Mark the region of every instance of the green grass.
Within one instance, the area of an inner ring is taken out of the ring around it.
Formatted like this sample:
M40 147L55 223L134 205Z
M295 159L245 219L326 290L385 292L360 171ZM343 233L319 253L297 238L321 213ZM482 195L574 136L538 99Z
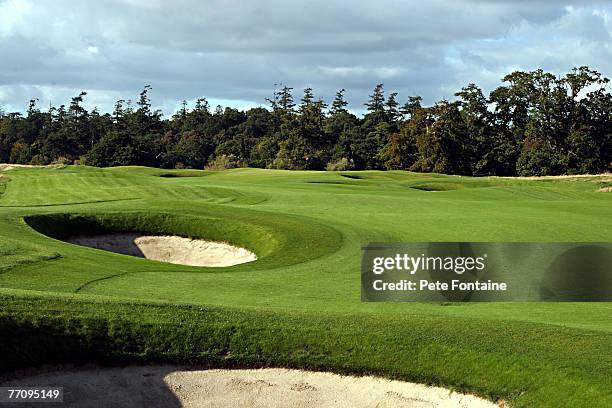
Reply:
M6 184L8 180L4 177L0 175L0 196L3 194L6 188Z
M612 406L612 345L611 303L477 303L457 304L360 302L360 247L366 242L427 241L610 241L612 235L612 194L595 192L604 182L598 179L556 180L530 180L461 177L400 172L293 172L251 169L223 171L171 171L137 167L101 169L69 166L55 169L25 168L6 171L0 185L0 249L0 350L11 350L2 370L54 361L181 361L212 366L284 366L383 376L439 384L509 401L514 406ZM58 239L73 231L86 232L94 229L131 230L221 239L256 251L259 261L228 268L199 268L161 263L70 245Z

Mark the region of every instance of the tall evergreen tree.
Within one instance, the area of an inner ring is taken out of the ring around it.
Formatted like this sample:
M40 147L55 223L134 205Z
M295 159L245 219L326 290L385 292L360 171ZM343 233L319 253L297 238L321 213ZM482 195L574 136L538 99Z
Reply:
M334 115L342 113L346 113L349 111L345 108L348 106L348 102L344 99L344 94L345 90L344 88L338 91L337 91L334 99L331 105L330 114Z
M385 99L383 87L383 84L377 84L374 89L368 101L365 105L368 113L364 116L364 122L367 122L369 126L374 127L380 123L386 122L385 103Z

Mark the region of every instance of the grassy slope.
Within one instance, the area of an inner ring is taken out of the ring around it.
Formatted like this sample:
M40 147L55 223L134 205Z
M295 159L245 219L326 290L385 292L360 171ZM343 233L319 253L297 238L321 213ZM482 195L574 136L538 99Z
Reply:
M587 179L578 181L532 181L489 178L479 179L394 172L323 173L247 169L222 172L172 172L142 168L93 169L68 167L61 169L19 169L4 173L11 178L0 200L0 287L17 289L0 289L8 327L30 333L26 328L45 326L40 316L52 316L83 338L100 338L99 325L83 323L103 317L130 329L114 330L103 324L105 336L137 347L135 352L104 346L105 355L130 355L135 358L184 358L212 364L273 364L373 373L444 384L475 391L488 396L509 398L515 406L581 406L610 405L611 342L611 304L479 303L448 306L433 304L370 304L359 302L359 253L361 244L370 241L610 241L612 236L611 195L595 192L601 183ZM218 220L219 228L205 222L190 222L175 226L189 235L213 236L223 231L232 241L248 246L254 236L242 237L240 224L260 233L259 239L270 239L270 253L254 264L222 269L201 269L159 263L77 247L45 237L31 230L21 219L31 214L92 213L110 214L129 211L141 214L171 214L178 220L184 216ZM125 305L126 298L207 305L203 312L180 306ZM140 333L160 329L153 336L172 350L165 353L162 344L144 345ZM180 331L193 341L195 353L177 339ZM46 295L22 290L60 292L66 295ZM194 177L157 177L169 173ZM23 356L14 343L15 355Z

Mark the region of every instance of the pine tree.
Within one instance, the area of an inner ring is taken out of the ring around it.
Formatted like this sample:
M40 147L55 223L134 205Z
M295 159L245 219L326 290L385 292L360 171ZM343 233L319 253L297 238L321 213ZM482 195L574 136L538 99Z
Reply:
M279 107L283 113L288 114L293 112L295 105L293 98L292 93L293 88L285 86L279 91L278 99L278 103Z
M398 109L399 104L396 99L398 92L393 92L389 94L389 95L385 104L386 112L387 119L388 123L393 124L400 118L400 113Z
M384 113L385 107L385 100L383 88L383 84L377 84L374 89L372 94L369 100L365 105L367 107L367 111L374 115L382 117Z
M344 88L336 92L336 93L335 97L331 105L330 113L333 115L341 113L345 113L349 111L345 107L348 106L348 102L344 100L344 94L345 90Z

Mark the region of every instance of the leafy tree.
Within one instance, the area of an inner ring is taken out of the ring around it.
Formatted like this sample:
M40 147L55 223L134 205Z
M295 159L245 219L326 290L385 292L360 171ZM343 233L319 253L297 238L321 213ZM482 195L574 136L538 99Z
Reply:
M481 90L473 83L465 87L454 95L459 96L459 107L461 111L461 119L465 126L467 134L462 146L466 160L471 164L470 174L482 175L497 174L502 170L503 165L496 160L500 152L496 143L499 140L494 137L495 132L491 124L491 114L488 109L488 102Z
M104 136L93 147L86 156L86 164L100 167L121 166L135 164L134 160L136 156L133 145L133 141L128 134L115 131L111 131Z
M331 154L331 161L335 162L343 158L354 161L355 157L353 145L355 140L359 140L358 134L361 134L360 123L356 116L344 110L333 111L329 117L325 118L323 126L329 141Z
M298 135L297 132L293 132L288 135L287 139L280 142L279 147L280 147L272 164L272 168L292 170L301 170L307 168L310 151L305 140Z
M274 133L276 134L266 136L260 139L251 153L250 163L256 167L267 168L271 168L278 154L280 146L279 133Z
M176 135L168 131L162 139L160 144L167 147L167 151L164 162L167 167L180 167L203 168L207 162L208 158L213 152L214 146L206 138L202 138L195 130L185 130Z
M28 144L21 142L16 142L12 147L10 151L9 158L9 163L24 164L28 164L33 155L30 147Z
M609 123L612 112L612 97L607 91L609 80L605 78L598 72L583 66L579 68L575 68L565 76L564 81L569 89L569 95L571 115L570 127L566 141L567 156L565 160L567 173L596 173L610 169L612 153L611 147L612 139L612 128ZM579 95L589 88L593 89L582 98Z
M409 169L414 166L418 159L417 140L417 136L427 131L428 124L428 111L423 109L421 105L422 98L419 96L411 96L401 109L400 114L405 117L409 118L400 129L400 131L391 135L387 144L381 152L380 155L386 169Z
M463 160L466 151L467 129L462 119L458 102L441 101L428 110L428 116L425 122L425 130L418 133L416 139L416 143L419 155L419 159L413 164L413 169L419 171L454 174L470 174L470 162Z
M263 108L254 108L246 112L246 120L239 124L235 125L235 133L231 139L217 146L215 152L215 156L223 155L236 158L240 163L250 163L251 154L259 141L264 137L274 132L273 123L270 112Z
M410 126L406 126L401 129L399 133L394 133L389 137L389 141L382 151L380 155L386 169L391 170L405 170L410 168L415 163L417 155L416 145L416 141L413 136Z
M410 96L407 101L400 109L401 118L406 119L406 118L411 119L415 116L416 112L422 108L421 103L423 98L419 96Z

